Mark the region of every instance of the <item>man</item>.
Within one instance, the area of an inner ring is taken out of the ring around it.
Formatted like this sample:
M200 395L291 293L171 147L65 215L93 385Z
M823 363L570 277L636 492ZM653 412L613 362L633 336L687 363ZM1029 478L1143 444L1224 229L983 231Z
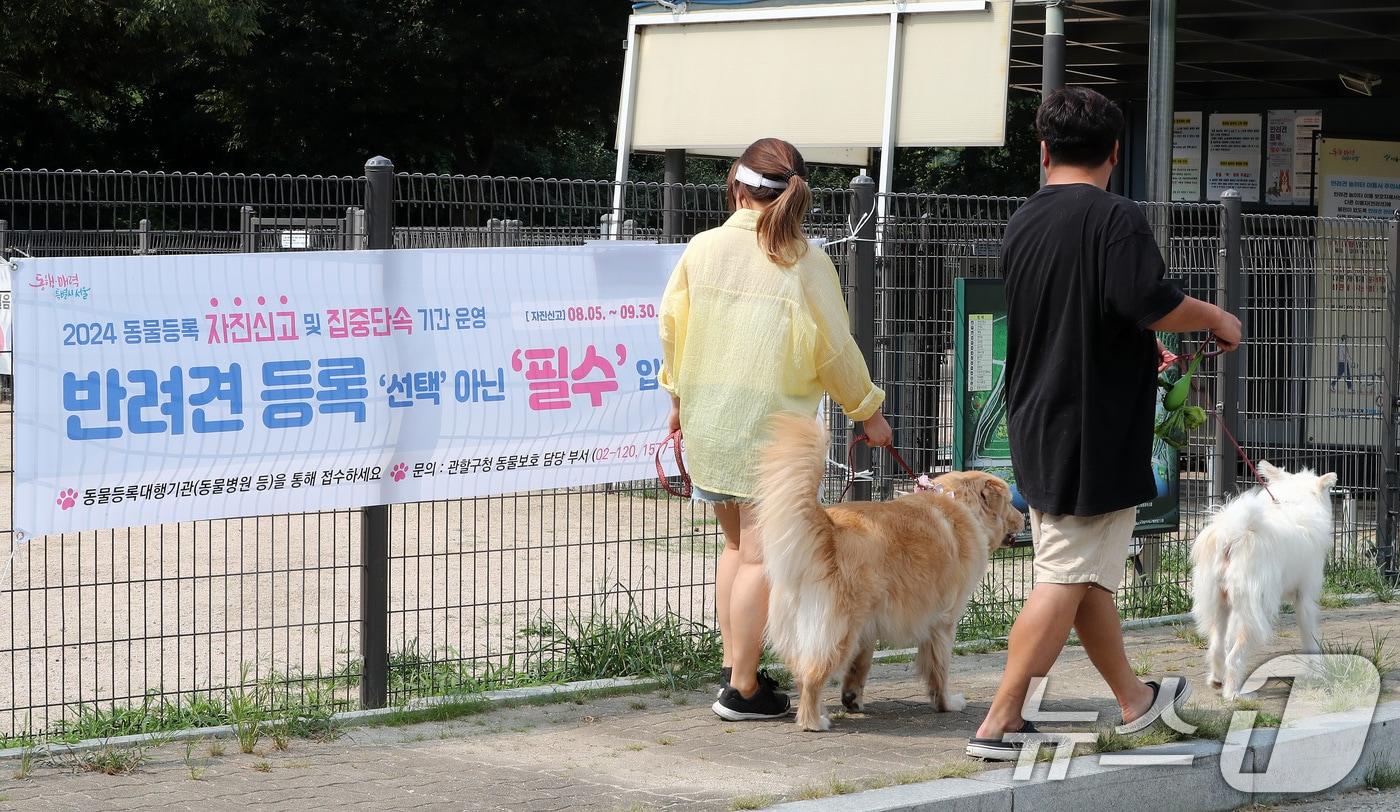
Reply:
M1344 334L1340 338L1340 342L1337 346L1337 370L1336 374L1329 384L1329 391L1333 392L1337 391L1337 382L1345 378L1348 392L1355 392L1351 371L1352 364L1350 350L1348 342L1348 335Z
M990 760L1015 760L1021 744L1001 741L1005 733L1036 731L1021 713L1032 679L1049 673L1072 628L1119 703L1126 731L1144 728L1186 697L1185 681L1143 682L1134 673L1125 654L1115 595L1122 580L1138 507L1156 494L1151 462L1158 354L1154 332L1211 331L1222 348L1233 350L1242 339L1239 320L1211 304L1187 297L1165 279L1165 266L1148 221L1136 203L1105 191L1118 159L1123 115L1112 102L1092 90L1071 87L1048 95L1036 115L1047 185L1018 210L1008 226L1000 260L1006 284L1008 331L1008 426L1017 485L1031 508L1035 585L1010 633L1007 668L988 715L966 748L969 755Z

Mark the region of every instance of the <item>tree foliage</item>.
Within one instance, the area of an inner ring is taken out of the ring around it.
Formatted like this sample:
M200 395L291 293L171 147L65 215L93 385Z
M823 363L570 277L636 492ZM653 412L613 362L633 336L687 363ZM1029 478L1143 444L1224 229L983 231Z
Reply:
M109 168L355 174L370 155L384 154L406 171L611 178L616 157L612 148L628 4L619 0L568 2L543 0L0 0L0 123L0 166ZM1035 189L1035 143L1028 124L1035 102L1031 97L1014 100L1006 148L900 150L897 188L987 194L1019 194ZM696 159L688 163L691 182L722 182L727 164ZM637 156L633 176L660 180L661 162L657 157ZM820 167L812 179L818 185L845 185L852 171Z

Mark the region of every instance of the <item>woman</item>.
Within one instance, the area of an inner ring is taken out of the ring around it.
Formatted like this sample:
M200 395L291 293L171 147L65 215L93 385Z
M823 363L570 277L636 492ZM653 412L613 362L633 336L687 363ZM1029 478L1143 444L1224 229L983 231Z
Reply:
M758 463L770 417L784 411L816 415L824 391L829 393L851 419L862 422L873 446L890 446L892 433L880 410L885 394L873 384L862 355L851 336L846 308L833 264L823 251L810 250L801 230L811 199L805 162L792 144L770 137L753 143L729 170L728 201L733 213L723 226L695 236L675 268L662 301L660 327L665 359L660 382L673 396L670 429L683 431L696 500L712 504L727 541L716 571L717 614L723 643L722 690L713 712L729 721L778 718L789 713L789 700L758 667L766 624L769 592L752 505Z

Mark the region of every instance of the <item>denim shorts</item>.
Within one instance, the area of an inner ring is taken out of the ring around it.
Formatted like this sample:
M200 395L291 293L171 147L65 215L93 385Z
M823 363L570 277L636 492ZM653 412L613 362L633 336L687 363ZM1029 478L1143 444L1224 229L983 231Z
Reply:
M734 504L743 505L748 503L752 500L708 491L692 484L692 501L714 505L719 504Z

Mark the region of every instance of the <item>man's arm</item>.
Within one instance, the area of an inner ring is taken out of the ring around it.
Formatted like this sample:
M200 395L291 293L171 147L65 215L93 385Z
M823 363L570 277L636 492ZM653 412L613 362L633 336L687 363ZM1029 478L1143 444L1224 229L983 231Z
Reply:
M1228 351L1236 349L1241 342L1242 328L1238 318L1214 305L1186 295L1179 305L1158 321L1150 325L1151 330L1162 332L1184 332L1207 331L1212 333L1222 348Z

